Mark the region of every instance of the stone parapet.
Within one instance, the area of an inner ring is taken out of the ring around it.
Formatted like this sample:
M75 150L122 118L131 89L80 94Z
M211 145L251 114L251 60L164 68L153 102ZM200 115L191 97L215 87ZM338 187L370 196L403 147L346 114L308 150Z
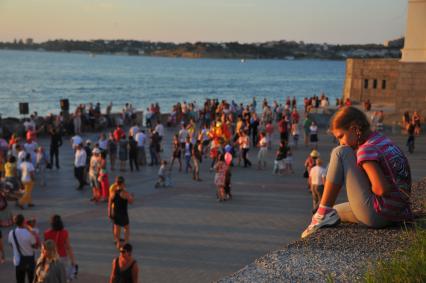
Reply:
M405 111L419 111L422 116L426 116L426 63L412 63L404 62L394 59L348 59L346 65L346 77L343 92L343 97L361 103L368 99L371 103L376 104L386 103L395 105L396 114L401 114Z

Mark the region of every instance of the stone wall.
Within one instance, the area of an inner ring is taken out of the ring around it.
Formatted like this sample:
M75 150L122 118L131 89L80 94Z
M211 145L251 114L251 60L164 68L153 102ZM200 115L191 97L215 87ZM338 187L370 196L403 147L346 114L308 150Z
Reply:
M426 63L404 63L400 62L400 74L397 85L397 93L396 102L397 108L401 113L405 111L411 111L416 110L420 112L423 117L426 117Z
M373 103L381 102L382 103L395 103L396 92L400 68L399 69L400 62L396 59L348 59L346 63L346 76L344 88L344 97L349 98L354 101L362 102L368 99Z
M362 102L368 99L374 104L387 104L392 106L398 116L405 111L413 112L415 110L419 111L423 117L426 117L426 63L411 63L401 62L396 59L348 59L346 63L346 76L343 93L344 98L349 98L353 101L358 102Z

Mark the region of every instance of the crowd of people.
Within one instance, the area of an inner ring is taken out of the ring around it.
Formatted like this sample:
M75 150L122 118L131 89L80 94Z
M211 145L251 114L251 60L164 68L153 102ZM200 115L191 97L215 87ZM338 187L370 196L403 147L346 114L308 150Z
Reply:
M232 200L232 172L236 167L249 168L253 166L251 151L257 147L257 170L267 170L269 161L268 152L277 147L272 163L272 174L294 174L293 164L301 130L304 138L303 144L312 150L305 163L307 183L313 199L312 211L314 218L303 236L307 236L323 226L335 224L337 220L333 208L336 193L329 192L335 187L342 185L342 172L338 171L339 161L332 159L332 164L325 167L319 153L319 127L309 113L316 108L329 108L328 97L322 95L304 99L304 113L299 113L296 98L287 98L282 105L276 101L270 102L264 99L259 108L256 98L246 105L232 101L208 99L199 107L195 102L175 104L166 123L166 127L176 127L171 144L165 144L165 131L159 105L153 103L145 114L145 125L135 117L135 109L127 103L111 132L101 132L97 140L84 139L82 133L87 126L96 130L97 121L101 120L100 105L86 107L80 104L72 116L73 122L71 144L74 155L74 175L78 183L77 190L83 190L88 184L92 192L91 202L107 202L108 216L113 224L113 237L120 256L113 262L111 278L123 276L137 278L138 268L131 254L128 204L133 204L134 196L126 190L124 177L118 175L113 183L108 182L113 171L127 172L127 162L131 172L137 173L145 166L158 166L158 179L154 188L172 187L172 173L177 164L179 174L190 174L193 180L199 182L203 180L202 175L210 173L200 171L201 163L208 162L210 171L214 173L214 182L218 201ZM33 208L32 194L36 170L41 186L46 186L45 171L50 168L61 169L59 149L63 144L63 122L47 126L50 139L49 155L37 142L37 131L35 125L27 124L25 137L14 135L8 141L0 139L0 172L5 181L23 192L18 198L17 205L20 209ZM14 222L17 227L9 235L9 241L14 248L14 256L26 256L41 244L43 251L32 274L28 269L33 263L26 265L25 272L20 269L19 260L16 261L17 278L22 278L27 271L28 276L57 276L69 278L76 273L76 266L67 231L63 232L63 223L58 215L52 217L52 229L44 233L45 240L42 244L33 227L23 220L23 215L17 215ZM342 144L352 146L355 141L349 140L342 141L342 130L347 131L347 127L355 127L355 136L358 140L357 147L370 139L366 136L381 130L379 126L381 112L377 113L377 122L371 130L369 121L365 126L363 114L351 113L350 122L335 122L332 129L334 137ZM356 210L352 211L359 221L368 225L372 221L379 221L381 226L388 222L373 216L364 221L364 215ZM12 237L20 233L29 239L23 253L18 249L24 236ZM346 205L344 209L337 209L338 217L356 222L353 218L342 216L348 210ZM339 113L353 109L349 100L343 107L339 102ZM51 263L53 275L37 270L40 262L41 270ZM1 225L8 226L12 224L10 217L1 217ZM111 125L110 111L113 104L107 106L106 125ZM279 137L279 144L273 144L273 136L276 130ZM170 156L165 155L165 147L171 148ZM332 177L334 186L327 182ZM331 220L321 221L331 215ZM121 239L121 228L125 237Z

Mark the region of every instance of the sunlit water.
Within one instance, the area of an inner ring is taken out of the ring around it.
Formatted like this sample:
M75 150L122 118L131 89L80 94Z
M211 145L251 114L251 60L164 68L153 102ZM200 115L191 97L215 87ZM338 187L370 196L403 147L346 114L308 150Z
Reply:
M163 112L168 112L173 104L179 101L196 101L201 104L206 98L215 98L231 100L247 103L256 95L258 103L264 98L283 102L287 96L297 96L299 105L303 103L302 98L306 96L319 95L322 90L331 98L330 103L334 104L334 98L341 96L343 87L345 67L345 61L293 60L295 61L275 60L247 60L243 63L238 60L166 58L105 55L91 56L87 54L0 50L0 112L3 117L19 115L18 102L29 102L30 112L37 111L40 115L59 112L59 99L68 97L72 110L79 103L100 102L103 110L111 100L114 105L113 111L120 110L126 102L132 103L137 109L146 108L150 103L159 102Z

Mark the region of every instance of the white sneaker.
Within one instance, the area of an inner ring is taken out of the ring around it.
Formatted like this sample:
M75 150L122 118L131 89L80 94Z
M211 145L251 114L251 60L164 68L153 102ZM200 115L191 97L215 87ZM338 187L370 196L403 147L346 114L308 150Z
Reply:
M324 215L319 214L318 212L313 215L311 223L302 234L300 238L305 238L312 234L322 227L333 226L339 223L340 219L335 209L333 209Z

